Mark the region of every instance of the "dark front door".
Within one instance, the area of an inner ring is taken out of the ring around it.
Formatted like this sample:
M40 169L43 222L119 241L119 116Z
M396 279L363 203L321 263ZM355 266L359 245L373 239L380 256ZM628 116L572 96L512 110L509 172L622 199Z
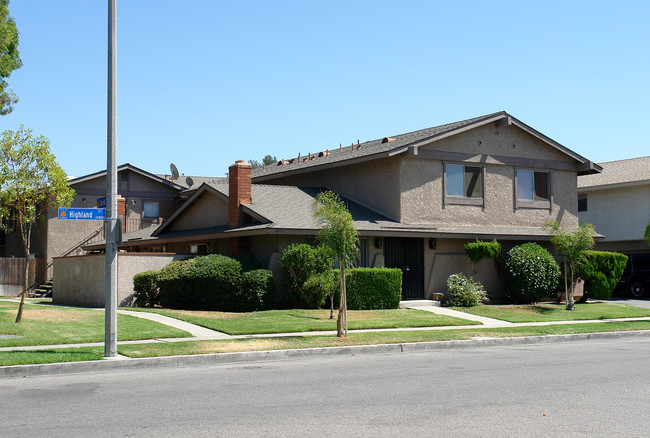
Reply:
M423 240L416 238L385 238L384 245L384 254L386 267L391 268L398 268L402 270L402 299L420 299L424 298L424 268L423 257L424 253Z

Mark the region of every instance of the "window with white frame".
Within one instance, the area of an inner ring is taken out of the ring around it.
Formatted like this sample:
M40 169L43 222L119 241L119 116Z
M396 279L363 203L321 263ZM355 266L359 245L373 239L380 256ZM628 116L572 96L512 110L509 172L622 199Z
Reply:
M470 204L482 203L483 197L483 167L454 164L445 164L445 195L446 202L457 203L472 203Z
M143 206L144 217L147 218L158 218L159 216L159 202L157 201L144 201Z

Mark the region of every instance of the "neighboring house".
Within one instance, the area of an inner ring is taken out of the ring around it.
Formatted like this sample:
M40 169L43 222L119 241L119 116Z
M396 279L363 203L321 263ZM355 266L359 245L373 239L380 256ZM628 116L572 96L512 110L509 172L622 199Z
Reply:
M589 223L593 225L598 233L602 234L606 237L597 243L597 249L628 253L641 252L650 252L650 248L642 241L646 227L650 221L650 156L645 157L600 163L603 173L581 176L578 180L578 207L580 224Z
M170 175L156 175L127 163L118 167L118 213L123 219L123 234L160 224L173 213L184 200L180 194L189 190L188 183L193 183L195 190L197 182L219 180L219 178L193 177L189 179L184 176L172 182ZM54 257L60 257L85 253L81 246L104 239L104 225L103 221L69 220L58 220L57 209L50 209L47 216L40 219L34 228L31 249L35 258L45 260L37 266L44 271L37 275L39 281L52 279L52 261ZM97 208L98 198L106 197L106 170L87 175L70 179L69 184L76 192L71 208ZM0 257L23 257L22 244L19 233L0 234Z
M470 264L462 248L465 242L477 239L496 239L503 243L504 251L522 241L538 241L548 245L551 236L541 226L552 218L568 228L578 227L577 176L599 173L600 167L503 111L459 122L297 157L251 172L250 165L240 161L229 167L229 183L203 183L176 212L160 226L125 236L123 248L128 251L149 251L153 248L169 252L250 254L279 274L278 261L284 248L292 242L313 242L320 226L313 217L314 196L321 190L328 189L340 194L347 202L361 237L361 266L401 267L403 274L403 298L429 298L435 292L444 291L446 278L455 271L469 274ZM492 293L499 293L501 285L494 262L487 260L477 264L475 277ZM87 245L88 250L100 250L103 244Z

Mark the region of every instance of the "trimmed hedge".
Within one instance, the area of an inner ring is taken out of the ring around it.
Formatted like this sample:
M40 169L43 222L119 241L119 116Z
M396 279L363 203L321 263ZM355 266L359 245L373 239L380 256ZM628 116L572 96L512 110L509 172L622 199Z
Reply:
M515 303L532 303L546 297L550 297L555 295L560 275L560 268L550 253L536 243L526 243L513 248L507 253L506 262L506 296Z
M351 268L346 270L346 282L347 304L348 310L398 309L401 300L402 278L402 273L400 269L392 268ZM332 271L336 279L335 285L336 291L335 303L340 302L340 271L337 269Z
M619 253L600 251L586 251L586 261L580 266L578 274L585 282L585 288L589 295L598 299L609 299L622 275L627 262L627 256Z
M261 265L251 259L215 254L172 262L160 271L157 280L159 288L160 305L166 308L192 310L248 311L270 308L275 301L275 285L271 271L256 269Z
M476 242L469 242L465 243L464 248L468 256L472 262L476 263L480 262L483 258L494 258L498 256L501 252L501 244L494 240L490 242L486 242L477 240Z
M309 279L331 270L333 259L332 253L327 247L321 246L314 247L307 244L293 244L284 249L280 264L289 295L289 300L295 305L301 308L316 309L322 306L328 293L326 287L320 287L321 283Z
M160 302L159 301L157 279L159 271L153 270L149 270L136 274L133 278L134 301L133 305L137 307L153 307Z

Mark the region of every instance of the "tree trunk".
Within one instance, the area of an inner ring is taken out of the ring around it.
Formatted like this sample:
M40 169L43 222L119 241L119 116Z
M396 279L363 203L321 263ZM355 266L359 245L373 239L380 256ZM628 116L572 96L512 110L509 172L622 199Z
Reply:
M575 304L573 296L574 286L574 280L573 267L570 267L571 271L571 285L569 291L569 298L568 300L566 309L569 310L575 310Z
M31 224L23 225L20 216L19 218L19 226L23 244L25 260L25 265L23 281L23 290L21 295L21 299L18 311L16 318L15 323L20 323L22 319L23 312L26 294L27 294L27 290L29 278L29 263L31 228Z
M328 319L334 319L334 294L330 295L330 318Z
M339 313L337 323L337 337L347 337L347 323L346 300L345 277L345 271L343 259L339 258L340 262L340 292L341 290Z
M566 260L564 262L564 272L565 292L565 301L567 310L568 310L569 304L569 295L567 282L567 278L568 274Z

